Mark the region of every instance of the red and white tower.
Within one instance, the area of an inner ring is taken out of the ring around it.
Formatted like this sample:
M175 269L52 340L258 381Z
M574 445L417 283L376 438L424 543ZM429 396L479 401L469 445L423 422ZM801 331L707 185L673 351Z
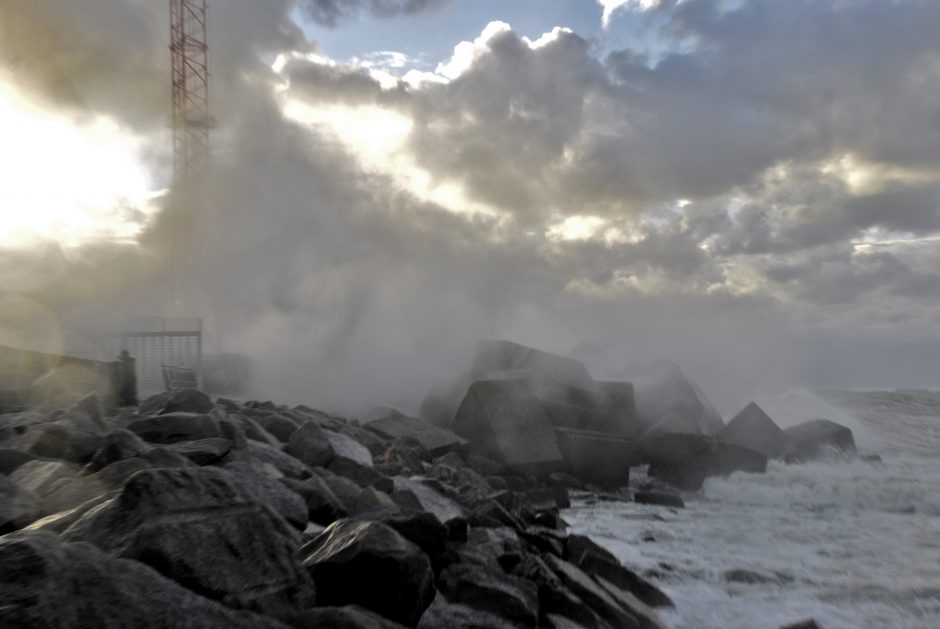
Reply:
M172 69L172 116L174 167L174 183L178 185L186 182L206 164L209 159L211 118L209 111L209 87L207 21L207 0L170 0Z

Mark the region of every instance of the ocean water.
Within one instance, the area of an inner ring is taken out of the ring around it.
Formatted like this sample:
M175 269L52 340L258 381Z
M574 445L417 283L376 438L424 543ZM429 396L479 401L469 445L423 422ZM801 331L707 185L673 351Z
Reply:
M591 536L628 566L649 577L676 601L675 610L658 610L667 626L679 628L768 629L813 617L825 628L907 628L940 629L940 393L929 391L860 392L795 393L762 405L784 426L813 417L827 417L851 427L861 450L880 454L881 462L836 457L799 466L772 462L764 475L737 473L729 477L708 479L700 492L683 493L687 508L679 509L615 502L577 502L564 514L571 531ZM757 583L731 582L724 573L738 569L753 571L763 578ZM631 485L645 481L642 469L631 480Z

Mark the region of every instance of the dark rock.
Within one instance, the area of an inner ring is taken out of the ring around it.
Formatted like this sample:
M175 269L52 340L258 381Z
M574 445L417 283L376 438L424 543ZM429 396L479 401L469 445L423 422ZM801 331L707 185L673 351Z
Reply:
M0 475L0 535L19 529L29 524L38 518L40 506L38 496L33 492L20 486L5 476Z
M587 428L596 431L610 433L630 439L637 439L642 432L637 415L634 386L631 382L605 381L597 382L601 403L596 421Z
M404 626L387 619L375 613L361 607L353 605L341 607L319 607L305 612L302 617L295 621L293 626L297 629L404 629Z
M592 576L603 578L635 596L650 607L674 606L672 600L655 586L620 564L612 554L588 538L580 535L570 535L567 539L564 558Z
M624 590L603 578L599 576L596 581L619 605L630 613L633 617L637 619L640 629L666 629L666 626L653 609L641 601L631 593Z
M131 476L139 471L152 468L152 464L143 458L132 458L121 460L111 464L94 474L84 477L79 477L79 481L90 480L95 480L100 482L104 489L109 490L116 490L121 488Z
M483 476L503 475L507 472L504 466L492 460L478 454L468 453L466 456L466 464L472 469Z
M335 457L334 461L344 459L360 466L373 467L373 458L371 453L367 447L348 435L330 430L324 430L323 433L332 448Z
M362 489L353 501L350 507L350 513L356 515L366 514L375 511L397 511L400 509L387 493L370 486Z
M783 626L779 629L823 629L822 625L813 619L809 619L807 620L801 621Z
M389 526L400 534L406 539L417 545L434 562L435 558L441 557L445 552L448 539L448 529L435 517L429 513L418 511L401 511L397 509L393 511L375 511L352 517L351 521L378 521Z
M638 491L634 493L634 501L641 504L655 505L679 508L684 508L685 504L683 500L679 495L661 492L651 491Z
M233 444L231 440L220 438L208 438L194 441L179 442L169 445L167 449L187 458L197 465L210 465L216 463L226 456L232 448Z
M392 492L394 487L394 483L391 478L379 472L372 467L359 464L349 459L337 457L331 462L328 469L334 473L349 479L353 481L362 487L374 487L386 493Z
M170 444L182 441L192 441L209 438L220 438L224 436L218 421L209 415L180 412L175 412L133 420L125 427L149 443L164 444Z
M544 555L543 560L555 573L564 585L587 604L602 618L616 627L629 628L636 628L640 626L635 616L626 610L605 590L587 574L574 565L552 555Z
M327 466L334 457L334 452L323 430L313 422L309 422L300 427L289 437L286 452L309 467Z
M143 562L195 592L234 607L253 610L285 620L293 619L315 602L313 584L293 553L300 544L299 534L245 486L245 478L216 468L143 470L132 477L113 501L88 512L61 535L66 541L88 541L117 556Z
M390 444L384 452L379 455L375 462L387 469L394 470L392 475L415 475L422 474L428 461L430 461L430 455L420 443L410 438L401 438Z
M267 505L298 529L303 530L306 526L308 519L308 510L305 500L300 495L270 476L258 472L256 468L248 463L238 462L228 462L221 467L234 475L235 479L243 490L253 497L256 502Z
M741 411L718 433L718 437L727 443L744 447L762 453L769 459L777 458L782 455L789 445L790 437L774 423L771 419L756 403L752 402Z
M600 627L604 625L599 618L597 624L588 624L586 625L578 623L564 616L556 614L547 614L542 622L545 629L589 629L595 627Z
M463 508L455 502L444 496L430 487L418 481L401 477L395 477L392 498L403 508L421 509L430 513L448 529L449 539L453 541L465 541L467 537L467 524L466 515Z
M69 409L72 413L80 413L84 415L93 422L101 422L104 417L104 408L98 392L91 392L84 397Z
M280 440L265 429L252 418L241 412L228 412L227 417L230 421L240 426L244 433L247 439L257 442L272 446L279 447L282 442Z
M555 506L560 509L570 508L571 504L567 489L559 486L549 486L547 487L533 488L526 491L526 496L530 502L536 505L548 503Z
M150 567L138 562L112 558L88 544L67 544L51 533L18 533L0 538L0 623L5 627L38 627L120 629L131 627L143 629L163 629L170 627L189 629L283 629L284 625L265 617L229 609L220 604L202 597L163 577Z
M336 497L326 482L318 476L314 476L303 481L289 478L281 479L287 488L301 496L307 505L309 520L322 525L328 525L341 518L345 517L348 513L346 505Z
M301 479L309 477L312 473L311 469L301 461L277 447L262 442L249 441L244 449L233 451L226 457L226 461L244 461L259 467L269 465L288 478Z
M254 415L253 419L266 431L282 442L287 443L292 435L299 427L298 423L282 414L270 412L258 413Z
M190 460L175 452L169 450L163 447L153 447L140 455L140 458L150 463L152 467L164 468L187 467L194 465Z
M504 491L509 489L508 484L504 478L500 476L487 476L486 479L487 483L495 490L500 491Z
M152 447L144 442L136 433L123 429L117 429L103 436L101 445L89 464L89 469L96 471L122 459L140 457Z
M69 449L73 430L70 427L56 423L44 423L28 427L20 442L23 449L36 457L59 459L64 459Z
M345 507L348 512L353 512L357 500L362 489L359 485L348 479L323 468L314 468L313 472L327 484L329 488Z
M185 389L174 391L169 391L152 396L141 403L139 407L141 415L154 415L174 413L184 413L207 414L213 409L214 405L208 395L195 389Z
M36 520L22 530L35 532L46 531L56 533L62 533L70 526L90 510L112 499L117 494L114 492L108 492L83 503L77 507L50 515Z
M520 537L541 553L550 553L559 557L563 557L565 546L565 540L567 536L565 532L554 529L538 526L529 526L520 532Z
M727 581L733 583L758 584L779 584L786 580L777 575L772 576L759 573L751 570L743 569L732 569L723 573L723 578Z
M528 581L500 573L490 572L477 565L454 564L443 570L438 580L438 587L448 601L492 613L520 626L535 627L538 621L538 596L536 586Z
M517 625L504 620L499 614L495 614L464 605L449 603L443 595L438 594L422 616L416 629L517 629Z
M848 428L826 419L816 419L788 429L784 432L791 440L785 455L786 462L800 462L817 458L829 451L856 453L856 446L852 431Z
M22 465L10 475L10 479L18 484L21 488L35 493L40 499L40 515L47 515L70 509L107 491L95 477L80 477L80 469L73 465L65 462L36 460Z
M0 449L0 475L11 475L16 469L25 464L36 459L36 457L32 455L16 449Z
M469 440L476 451L505 465L515 468L542 470L549 472L564 464L551 425L540 404L525 381L520 380L475 382L471 385L455 416L454 431Z
M648 472L650 477L661 479L680 489L695 490L700 489L706 477L713 476L725 476L737 471L756 473L766 472L767 459L763 454L743 447L724 443L714 438L690 434L668 433L653 436L643 445L644 455L650 466Z
M630 466L638 464L640 459L635 455L635 442L605 433L557 428L556 433L559 448L573 475L585 483L592 484L605 488L617 488L628 484Z
M513 568L512 573L533 583L537 586L541 621L545 626L548 615L562 616L579 626L588 627L602 627L606 625L594 611L561 582L560 578L549 568L541 558L533 554L525 554L517 565Z
M571 489L580 490L584 490L584 484L579 480L570 474L563 472L554 472L548 476L547 481L549 485L563 487Z
M632 375L634 385L638 418L643 431L666 432L713 435L717 434L724 426L721 417L701 390L677 365L663 361L655 364L644 370Z
M339 432L352 438L368 448L374 459L385 453L390 446L389 440L370 430L350 424L344 424L339 431ZM429 460L428 456L425 460Z
M404 437L412 438L419 442L433 457L438 457L455 450L463 450L467 448L468 441L447 430L436 426L422 419L405 416L399 412L389 409L389 413L383 417L373 419L366 424L366 428L376 432L390 439L396 439Z
M360 605L396 622L414 627L434 596L433 573L429 559L418 546L407 540L389 526L376 521L358 522L340 520L329 527L318 537L304 545L298 553L316 584L319 604L329 606Z

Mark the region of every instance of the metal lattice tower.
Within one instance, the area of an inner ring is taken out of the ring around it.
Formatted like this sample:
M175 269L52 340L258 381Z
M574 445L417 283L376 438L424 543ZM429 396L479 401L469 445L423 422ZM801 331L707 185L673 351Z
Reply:
M211 118L209 112L209 87L207 21L207 0L170 0L172 69L172 95L173 109L172 116L174 167L174 183L181 184L186 182L205 165L209 158Z

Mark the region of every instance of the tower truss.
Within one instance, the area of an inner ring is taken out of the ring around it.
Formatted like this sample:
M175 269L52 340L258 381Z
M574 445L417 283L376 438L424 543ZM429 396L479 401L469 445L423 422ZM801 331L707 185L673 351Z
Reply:
M207 21L208 15L207 0L170 0L172 71L172 117L174 168L174 183L179 184L185 183L206 164L209 158L211 119L209 109L209 86Z

